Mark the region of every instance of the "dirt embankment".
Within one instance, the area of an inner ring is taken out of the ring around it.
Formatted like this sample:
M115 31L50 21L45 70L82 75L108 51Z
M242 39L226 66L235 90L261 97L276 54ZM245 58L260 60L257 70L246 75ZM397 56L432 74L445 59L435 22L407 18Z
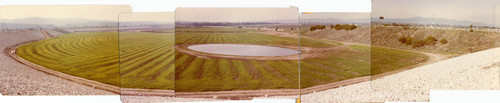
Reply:
M471 32L464 30L452 30L436 29L414 28L393 27L377 26L373 26L371 36L372 41L372 45L411 50L415 50L431 52L443 52L456 53L461 54L474 52L488 49L500 46L500 33L481 31L477 31ZM415 40L423 40L430 36L434 37L438 40L445 39L449 42L446 44L442 44L437 41L435 45L428 45L418 48L413 48L412 45L404 45L397 40L403 37L411 37Z

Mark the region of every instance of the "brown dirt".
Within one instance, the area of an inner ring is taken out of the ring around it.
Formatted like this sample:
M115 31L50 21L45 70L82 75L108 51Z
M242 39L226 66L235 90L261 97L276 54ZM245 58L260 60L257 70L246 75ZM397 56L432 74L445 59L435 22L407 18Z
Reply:
M372 42L371 40L372 45L376 46L380 46L394 48L399 48L409 50L415 50L429 52L443 52L456 53L461 54L470 53L500 46L500 33L496 32L480 31L469 32L466 30L446 30L442 29L420 28L407 28L407 29L400 27L389 27L377 25L373 25L371 35ZM449 42L446 44L442 44L438 42L434 45L428 45L418 48L414 48L410 45L404 45L398 41L399 38L404 37L411 37L415 40L423 40L430 36L434 36L438 40L445 39Z

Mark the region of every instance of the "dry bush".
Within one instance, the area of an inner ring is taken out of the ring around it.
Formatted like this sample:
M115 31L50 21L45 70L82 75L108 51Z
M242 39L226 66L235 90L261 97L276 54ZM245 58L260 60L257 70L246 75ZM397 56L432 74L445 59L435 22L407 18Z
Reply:
M402 37L398 39L399 42L403 44L407 43L406 42L406 37Z
M341 29L348 31L349 30L353 30L357 28L357 26L356 25L342 24L344 25L338 24L336 24L334 28L336 29L334 30L343 30Z
M323 25L314 25L316 26L311 26L310 29L310 31L319 30L324 29L327 27Z
M406 37L405 44L408 45L412 45L414 39L411 37Z
M425 41L426 45L433 45L437 43L435 42L439 41L433 36L428 36L426 40Z
M443 39L440 40L440 43L443 44L447 44L449 42L447 40L443 38Z

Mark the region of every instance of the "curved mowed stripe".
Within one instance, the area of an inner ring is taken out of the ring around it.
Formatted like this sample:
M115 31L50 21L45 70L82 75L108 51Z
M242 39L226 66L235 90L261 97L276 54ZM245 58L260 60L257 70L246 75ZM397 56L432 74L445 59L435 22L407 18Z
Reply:
M267 89L297 89L299 82L298 61L288 60L241 60L217 58L212 59L206 58L200 58L190 55L177 52L175 54L175 88L176 92L220 91L229 90L244 90ZM313 58L301 60L301 88L305 88L318 85L330 83L353 78L371 75L372 65L374 70L384 69L386 67L393 69L398 69L395 67L401 67L416 64L416 62L407 62L425 56L399 50L387 49L371 49L369 46L355 45L337 51L333 51L321 58ZM266 45L271 44L275 45L292 46L298 46L298 38L285 37L256 33L215 33L210 31L220 31L229 30L226 28L222 29L218 28L183 28L182 31L198 31L196 32L176 32L175 36L176 44L190 44L223 43L246 44ZM320 48L335 47L342 44L331 41L318 40L303 38L301 41L301 46ZM395 58L403 61L392 61L389 63L378 63L383 61L376 62L376 64L370 64L374 60L387 57ZM401 54L396 55L384 52L396 52ZM371 50L377 50L372 54ZM372 57L374 53L378 54ZM208 31L205 33L200 31Z
M190 55L176 52L175 58L176 70L175 68L176 75L175 88L176 92L216 91L231 90L244 90L267 89L298 89L299 80L298 67L298 61L276 60L265 60L261 61L257 60L240 60L217 58L219 59L200 58ZM298 46L298 38L283 37L256 33L209 33L197 32L193 33L187 32L176 32L176 44L194 44L217 43L254 44L268 45L270 44L288 46ZM317 41L308 40L302 41L302 45L321 48L328 47L334 47L339 45L330 45ZM312 75L325 74L320 71L312 71L307 74L302 75ZM318 84L323 83L330 82L332 81L323 79L314 83ZM308 77L313 79L316 77L310 76ZM203 28L204 31L209 29Z
M173 47L174 39L173 34L149 33L130 33L104 32L95 32L91 33L75 33L63 35L53 38L27 44L18 48L16 53L21 57L32 62L51 69L72 75L89 79L112 85L128 88L166 89L173 89L174 74L174 54Z

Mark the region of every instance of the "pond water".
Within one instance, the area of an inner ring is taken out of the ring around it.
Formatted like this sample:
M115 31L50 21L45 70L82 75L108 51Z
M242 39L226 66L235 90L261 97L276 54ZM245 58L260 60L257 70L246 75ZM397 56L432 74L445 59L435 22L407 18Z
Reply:
M244 56L279 56L294 55L300 53L298 52L300 51L291 49L278 47L269 46L257 45L237 44L197 44L199 45L194 45L187 47L190 49L196 51L215 54L231 55Z

